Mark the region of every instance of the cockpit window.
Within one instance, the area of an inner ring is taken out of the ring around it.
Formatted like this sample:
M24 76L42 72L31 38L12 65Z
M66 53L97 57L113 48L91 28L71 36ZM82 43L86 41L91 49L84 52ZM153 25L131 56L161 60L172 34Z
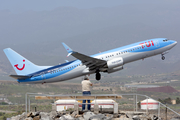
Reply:
M166 39L162 41L164 41L165 42L169 40L167 39Z

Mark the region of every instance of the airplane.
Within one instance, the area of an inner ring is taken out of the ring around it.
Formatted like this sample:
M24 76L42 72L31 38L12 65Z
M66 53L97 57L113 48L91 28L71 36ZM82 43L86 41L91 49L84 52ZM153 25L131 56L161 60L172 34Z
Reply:
M95 73L95 76L96 80L100 80L101 76L100 72L111 73L116 72L123 69L123 66L128 63L142 59L160 54L161 54L163 60L165 59L164 54L168 53L168 49L169 50L174 47L177 43L177 42L173 40L169 40L166 38L153 38L155 39L151 39L139 42L125 46L114 49L89 56L78 52L74 51L64 43L62 43L66 50L67 50L68 54L67 56L71 55L77 59L77 60L70 61L66 61L66 63L54 66L40 66L36 65L10 48L8 48L4 49L4 52L9 60L17 75L10 75L10 77L17 79L17 82L22 83L31 83L35 84L36 83L47 83L58 82L68 80L82 76L90 75Z

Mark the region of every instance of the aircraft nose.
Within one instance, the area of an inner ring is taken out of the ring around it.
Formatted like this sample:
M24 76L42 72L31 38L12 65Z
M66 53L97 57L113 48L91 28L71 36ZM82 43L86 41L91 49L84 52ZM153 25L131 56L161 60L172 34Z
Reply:
M177 41L171 40L171 43L173 47L177 44Z

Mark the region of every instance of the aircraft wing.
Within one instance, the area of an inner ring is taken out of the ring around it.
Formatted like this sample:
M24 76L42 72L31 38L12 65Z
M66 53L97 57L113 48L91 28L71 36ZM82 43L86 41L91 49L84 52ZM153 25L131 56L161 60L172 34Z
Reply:
M80 60L81 60L82 63L88 67L89 67L90 70L94 70L99 69L106 65L107 62L104 60L99 59L88 56L74 51L64 43L63 44L63 45L69 54L68 55L68 56L71 55Z
M78 59L82 61L83 64L90 68L90 70L98 69L104 66L105 64L106 66L106 61L95 58L88 56L85 55L77 52L73 52L71 55Z

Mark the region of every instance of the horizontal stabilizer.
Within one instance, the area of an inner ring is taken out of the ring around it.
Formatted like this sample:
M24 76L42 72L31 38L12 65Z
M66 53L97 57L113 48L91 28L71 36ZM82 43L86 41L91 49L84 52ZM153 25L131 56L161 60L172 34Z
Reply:
M66 60L64 61L68 62L70 61Z
M24 79L30 78L31 76L18 75L8 75L11 77L15 79L23 80Z

